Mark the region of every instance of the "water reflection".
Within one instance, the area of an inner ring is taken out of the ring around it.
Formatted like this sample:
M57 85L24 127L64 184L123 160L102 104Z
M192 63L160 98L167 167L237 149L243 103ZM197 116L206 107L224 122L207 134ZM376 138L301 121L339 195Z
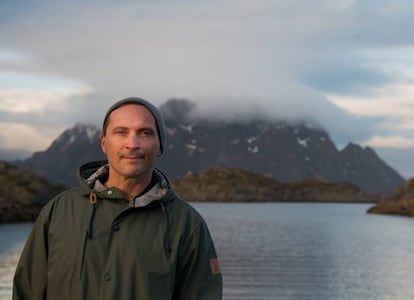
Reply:
M10 300L11 298L12 280L15 269L25 240L32 226L32 223L21 223L19 224L6 224L0 225L0 300Z
M401 299L414 299L414 288L410 281L414 274L414 239L410 233L414 220L406 218L371 215L365 214L367 205L315 204L195 204L201 213L206 217L217 245L221 261L225 283L224 300L243 299Z

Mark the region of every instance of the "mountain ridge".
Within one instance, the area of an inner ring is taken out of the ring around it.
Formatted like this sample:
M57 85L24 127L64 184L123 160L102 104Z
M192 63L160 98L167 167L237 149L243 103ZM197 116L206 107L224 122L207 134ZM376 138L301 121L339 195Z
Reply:
M212 167L225 168L235 168L250 171L270 177L282 182L288 182L314 179L329 182L348 182L357 186L361 191L382 193L399 187L406 180L389 166L369 147L364 148L351 142L340 152L331 140L327 131L318 125L307 122L297 122L293 125L282 121L270 121L265 118L259 119L227 121L195 115L196 104L184 99L171 99L160 106L167 128L167 143L164 154L159 158L156 164L172 181L187 175L197 173ZM31 157L19 163L23 167L70 186L76 186L76 170L80 165L89 161L106 159L100 148L99 131L96 126L77 124L74 128L64 131L46 151L37 152Z

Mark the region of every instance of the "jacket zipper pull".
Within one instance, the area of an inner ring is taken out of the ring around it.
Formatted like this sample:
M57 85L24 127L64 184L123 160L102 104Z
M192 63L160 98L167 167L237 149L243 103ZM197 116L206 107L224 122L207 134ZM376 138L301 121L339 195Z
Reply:
M92 211L91 216L89 221L88 238L91 239L92 239L92 233L93 221L95 216L96 208L97 197L95 193L91 193L89 196L89 200L92 205Z

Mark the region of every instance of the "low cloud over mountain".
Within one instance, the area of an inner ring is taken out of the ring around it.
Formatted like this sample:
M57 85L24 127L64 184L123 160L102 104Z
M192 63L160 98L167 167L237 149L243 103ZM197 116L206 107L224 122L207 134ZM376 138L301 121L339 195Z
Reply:
M291 124L281 121L274 121L258 117L247 120L210 120L197 114L196 105L186 100L172 99L160 107L165 117L167 128L167 144L165 152L159 159L157 166L172 179L178 178L213 167L239 168L272 177L282 182L316 179L331 182L350 182L366 192L383 192L392 190L400 186L404 181L403 177L388 165L370 148L351 143L342 150L338 150L327 132L318 125L307 122L298 122ZM72 186L76 185L75 173L79 165L87 161L105 159L99 144L99 130L93 125L77 125L63 132L46 151L37 153L20 164L25 167L55 180Z

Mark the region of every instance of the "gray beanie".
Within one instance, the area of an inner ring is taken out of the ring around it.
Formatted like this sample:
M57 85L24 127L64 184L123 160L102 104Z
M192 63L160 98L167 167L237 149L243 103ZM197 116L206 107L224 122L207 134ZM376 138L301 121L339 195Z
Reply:
M148 101L144 99L136 97L129 97L118 101L111 106L106 113L103 123L103 132L105 135L108 124L109 114L110 116L111 112L120 107L129 104L134 104L141 105L147 108L152 114L155 120L159 138L161 155L165 147L166 137L166 133L165 124L163 119L161 113L158 108Z

